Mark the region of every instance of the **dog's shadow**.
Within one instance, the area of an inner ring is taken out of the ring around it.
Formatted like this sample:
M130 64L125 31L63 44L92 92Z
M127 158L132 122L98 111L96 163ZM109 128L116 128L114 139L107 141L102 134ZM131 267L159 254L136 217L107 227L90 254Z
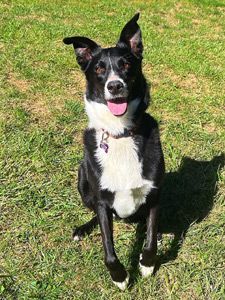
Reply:
M197 161L188 157L184 157L178 170L179 171L167 173L165 177L164 185L161 196L161 210L159 224L159 239L163 237L163 234L172 234L173 238L168 250L167 248L158 258L155 269L155 273L163 263L164 264L176 258L181 247L186 234L191 224L201 222L209 213L213 207L214 197L217 192L218 171L224 166L225 158L224 154L215 157L210 161ZM145 224L137 224L136 237L130 256L131 262L130 276L131 274L131 285L136 281L139 273L138 271L139 255L140 255L145 237Z

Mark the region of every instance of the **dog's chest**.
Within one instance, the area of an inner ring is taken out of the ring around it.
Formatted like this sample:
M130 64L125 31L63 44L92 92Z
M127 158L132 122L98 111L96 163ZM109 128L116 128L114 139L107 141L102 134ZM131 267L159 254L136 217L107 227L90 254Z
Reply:
M137 148L132 137L128 137L116 139L110 137L108 140L108 153L99 147L97 148L96 157L101 167L102 171L101 179L99 178L101 188L115 193L114 201L112 206L120 217L124 218L133 214L137 211L141 204L145 203L146 197L147 195L153 187L153 182L142 177L142 160L139 160L137 152ZM101 138L101 133L96 135L98 145L100 144Z

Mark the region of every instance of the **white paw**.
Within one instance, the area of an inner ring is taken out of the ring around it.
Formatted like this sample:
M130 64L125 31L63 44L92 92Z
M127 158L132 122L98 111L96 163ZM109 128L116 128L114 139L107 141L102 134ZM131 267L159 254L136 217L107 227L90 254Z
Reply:
M143 277L147 277L153 274L154 270L154 266L155 268L154 264L153 266L148 266L150 267L142 265L141 262L139 262L139 267L141 274ZM142 259L142 254L140 254L140 260Z
M73 238L74 241L80 241L82 239L78 236L80 235L75 235Z
M119 287L120 290L124 291L126 289L129 282L129 273L126 278L123 282L119 282L113 281L114 284Z
M161 240L157 240L157 245L159 248L162 244L162 238Z
M147 277L153 274L154 270L154 266L150 266L150 267L142 265L143 264L139 263L139 266L141 274L143 277Z

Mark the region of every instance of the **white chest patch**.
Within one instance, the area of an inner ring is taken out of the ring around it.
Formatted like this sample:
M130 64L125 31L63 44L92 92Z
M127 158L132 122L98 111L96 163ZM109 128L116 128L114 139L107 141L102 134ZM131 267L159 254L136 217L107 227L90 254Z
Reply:
M109 137L107 141L109 148L107 153L99 147L102 137L102 127L111 134L114 135L120 134L124 132L124 128L128 129L133 127L132 117L140 101L138 98L129 103L127 113L120 117L116 117L111 113L106 105L91 101L88 101L85 97L85 105L87 114L89 118L89 128L95 128L97 132L96 135L96 139L98 147L96 151L95 156L102 169L102 175L99 179L101 188L115 193L114 201L112 206L121 218L126 218L133 214L137 211L141 204L145 203L147 195L154 186L154 182L143 178L142 173L142 161L139 161L137 153L137 148L132 138L128 137L116 139Z
M109 137L108 140L108 144L109 148L107 153L98 146L96 153L96 157L102 169L102 175L100 179L100 185L102 189L106 189L112 192L115 192L113 207L117 213L121 218L125 218L133 214L137 211L141 204L145 203L146 197L147 195L154 186L153 182L142 177L142 162L138 160L137 150L133 140L131 137L116 139ZM99 146L103 132L99 131L96 136L97 142Z

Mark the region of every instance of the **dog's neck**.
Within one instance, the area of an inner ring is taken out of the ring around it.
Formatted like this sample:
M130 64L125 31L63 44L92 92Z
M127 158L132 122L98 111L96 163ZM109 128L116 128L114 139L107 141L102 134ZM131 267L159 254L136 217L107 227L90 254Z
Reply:
M149 102L149 90L147 86L144 95L133 99L129 102L127 112L122 116L118 117L113 115L105 104L87 98L86 95L84 96L86 113L87 113L89 120L89 128L93 128L96 130L103 130L107 131L110 135L119 135L123 134L125 130L131 130L136 127L136 123L137 119L140 119L142 115L148 106Z
M134 119L134 115L140 103L141 99L136 98L129 103L128 108L126 114L120 117L114 116L110 111L107 106L107 105L90 100L85 97L85 106L86 110L89 120L89 128L93 128L96 130L101 130L103 129L112 135L119 135L123 133L125 129L130 130L135 126Z

